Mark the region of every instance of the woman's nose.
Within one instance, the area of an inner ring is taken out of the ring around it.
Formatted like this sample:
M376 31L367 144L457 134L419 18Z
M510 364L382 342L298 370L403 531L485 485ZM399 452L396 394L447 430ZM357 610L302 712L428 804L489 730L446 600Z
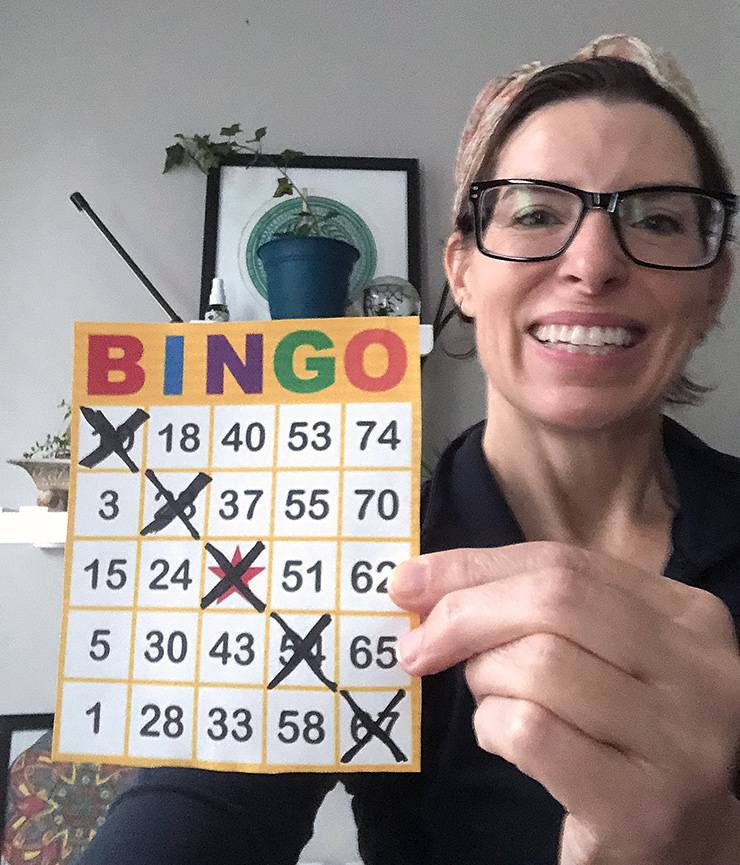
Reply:
M590 210L585 215L572 241L560 257L559 268L560 275L571 284L577 285L580 290L590 293L596 293L618 286L626 279L630 262L621 247L614 226L608 213L598 210Z

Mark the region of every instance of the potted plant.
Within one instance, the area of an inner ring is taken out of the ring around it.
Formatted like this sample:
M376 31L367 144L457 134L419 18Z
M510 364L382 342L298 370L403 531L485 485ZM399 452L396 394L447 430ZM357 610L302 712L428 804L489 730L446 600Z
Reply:
M47 434L43 440L37 441L22 455L22 459L10 459L9 463L20 466L28 472L37 487L37 505L56 511L67 511L70 469L70 426L71 406L63 399L57 407L63 410L63 430L55 434Z
M307 190L298 187L286 170L290 162L303 153L285 149L272 163L280 174L273 197L298 195L302 202L301 211L282 232L258 248L257 253L265 269L269 307L272 319L342 316L347 305L350 273L360 253L352 244L326 235L326 228L339 214L331 209L320 216L313 213ZM175 135L177 142L166 149L164 173L192 161L205 175L231 155L248 153L257 158L263 156L262 141L267 131L266 127L258 128L251 139L243 139L239 123L220 129L220 140L211 140L210 135Z

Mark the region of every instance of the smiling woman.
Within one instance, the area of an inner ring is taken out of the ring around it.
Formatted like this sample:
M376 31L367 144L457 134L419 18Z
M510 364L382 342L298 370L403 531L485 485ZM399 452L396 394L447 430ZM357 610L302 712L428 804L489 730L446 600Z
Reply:
M531 411L555 423L562 414L578 412L583 424L593 427L633 415L636 410L656 410L681 373L691 350L713 322L727 286L728 260L716 264L724 237L728 197L705 193L691 140L665 110L636 101L608 102L586 95L577 99L553 103L524 118L499 151L494 170L498 178L537 177L535 200L528 185L514 185L527 192L530 201L513 205L487 201L498 187L474 183L473 216L478 246L472 255L471 244L454 235L447 250L451 287L464 314L476 319L478 351L489 382L489 424L496 424L508 407L529 399ZM587 346L592 333L578 332L565 346L536 338L532 329L545 325L628 328L626 343L606 353L592 354ZM707 201L715 219L699 219ZM541 185L551 182L574 184L570 189ZM662 188L670 182L674 190L669 202ZM611 190L606 193L581 193L581 188ZM668 230L669 218L678 224L681 211L685 222ZM650 222L636 216L649 207ZM687 222L693 211L694 228Z
M361 855L368 865L737 865L740 836L737 763L740 746L740 661L736 632L740 618L740 460L718 453L660 413L666 400L688 400L693 389L682 373L692 350L717 320L730 283L731 260L727 245L735 202L723 161L684 78L671 61L633 37L601 37L566 63L547 68L533 63L487 85L473 108L458 154L455 226L444 255L451 288L462 313L474 321L478 353L487 381L487 417L448 447L424 493L420 557L398 566L387 588L398 606L420 613L423 623L400 642L401 661L409 672L423 676L422 772L402 777L347 775L341 779L352 795ZM255 776L165 768L144 771L137 786L122 798L83 861L87 865L222 862L294 864L312 829L316 808L337 779L326 775Z

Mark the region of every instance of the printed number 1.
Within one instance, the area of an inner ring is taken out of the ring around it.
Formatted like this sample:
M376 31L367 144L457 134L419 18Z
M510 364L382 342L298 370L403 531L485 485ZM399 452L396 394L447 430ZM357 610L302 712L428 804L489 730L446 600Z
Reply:
M85 712L86 716L93 716L93 734L98 734L100 730L101 703L98 701Z

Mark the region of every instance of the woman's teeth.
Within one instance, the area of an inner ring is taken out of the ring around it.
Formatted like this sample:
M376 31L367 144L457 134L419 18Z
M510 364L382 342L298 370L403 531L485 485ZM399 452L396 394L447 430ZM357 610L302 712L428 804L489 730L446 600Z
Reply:
M538 340L552 348L572 352L580 352L590 354L606 354L626 349L634 345L637 340L636 332L623 327L603 327L576 325L549 324L536 326L530 331Z

